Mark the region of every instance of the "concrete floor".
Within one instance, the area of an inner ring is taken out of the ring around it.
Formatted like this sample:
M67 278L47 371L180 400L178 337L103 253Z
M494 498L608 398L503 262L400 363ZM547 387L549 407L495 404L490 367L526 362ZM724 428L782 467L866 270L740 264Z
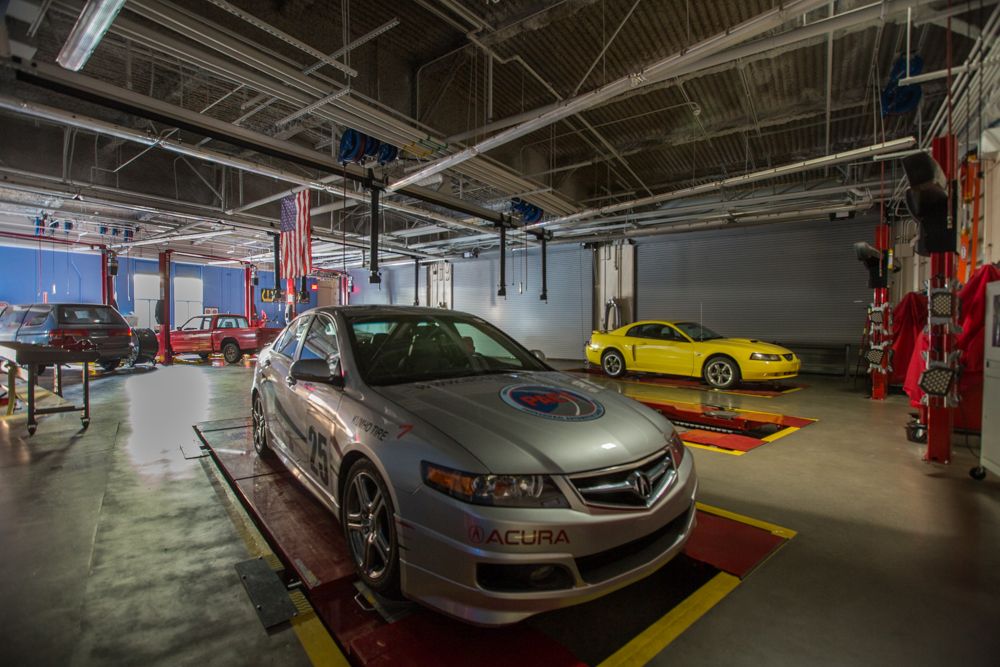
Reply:
M958 436L952 466L932 466L920 462L921 448L905 441L903 427L909 407L903 395L875 404L840 379L808 377L809 389L769 399L599 381L628 393L816 418L819 422L741 457L695 449L702 502L799 531L794 539L655 658L650 665L1000 665L1000 482L993 476L978 484L966 475L974 460ZM310 664L293 631L265 634L232 567L250 556L230 518L209 459L184 460L178 445L193 440L192 423L248 415L249 370L241 367L214 368L178 366L93 381L93 422L86 432L71 414L43 418L36 435L28 438L23 418L0 422L0 636L0 665L183 665Z

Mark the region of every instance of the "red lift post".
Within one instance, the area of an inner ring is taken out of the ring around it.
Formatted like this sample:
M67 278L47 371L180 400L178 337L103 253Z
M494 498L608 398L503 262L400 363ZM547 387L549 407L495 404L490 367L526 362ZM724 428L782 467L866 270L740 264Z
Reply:
M944 365L954 368L955 361L952 357L956 344L954 333L956 329L955 315L956 307L952 307L950 317L934 317L933 306L935 294L942 294L942 290L950 292L953 304L957 303L956 252L935 252L930 255L931 273L928 294L928 306L931 310L928 321L929 343L927 366ZM927 452L923 457L925 461L944 463L950 462L951 444L954 419L955 392L954 383L951 394L946 396L926 395ZM948 228L954 231L956 223L954 203L957 199L955 178L957 174L957 143L954 134L935 139L932 144L932 156L944 171L950 194L948 214Z
M883 350L880 361L872 366L871 374L872 380L872 400L884 400L888 392L888 369L891 326L889 319L889 289L885 287L876 287L874 291L873 314L878 313L881 317L872 317L870 325L871 348ZM876 243L875 248L885 256L889 252L891 236L891 226L886 224L879 224L876 228ZM882 271L889 271L887 263L882 262Z
M160 301L161 305L159 342L162 365L172 365L173 355L170 346L170 327L172 296L170 268L172 252L168 250L159 253Z

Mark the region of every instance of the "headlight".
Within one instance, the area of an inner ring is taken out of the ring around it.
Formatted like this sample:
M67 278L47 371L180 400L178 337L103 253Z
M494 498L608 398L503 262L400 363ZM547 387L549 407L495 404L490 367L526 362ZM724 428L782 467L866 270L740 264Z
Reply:
M767 361L780 361L781 358L780 355L774 354L770 354L756 353L756 352L751 354L750 359L752 360Z
M424 482L435 489L467 502L484 505L523 507L569 507L568 502L549 477L540 475L476 475L453 470L422 461L421 470Z
M675 469L678 468L682 460L685 449L685 446L679 434L675 430L670 437L668 445L674 465Z

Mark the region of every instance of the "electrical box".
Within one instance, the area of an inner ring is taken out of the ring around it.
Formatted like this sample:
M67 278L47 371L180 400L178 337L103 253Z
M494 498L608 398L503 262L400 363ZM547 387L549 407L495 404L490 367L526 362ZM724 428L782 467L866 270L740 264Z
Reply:
M984 350L984 380L981 447L981 466L1000 476L1000 280L987 285L987 295Z

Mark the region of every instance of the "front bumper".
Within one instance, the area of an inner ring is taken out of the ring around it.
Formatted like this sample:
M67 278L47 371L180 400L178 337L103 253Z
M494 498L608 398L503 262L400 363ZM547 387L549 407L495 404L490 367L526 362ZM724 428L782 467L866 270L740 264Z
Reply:
M753 360L741 362L741 369L742 379L748 381L754 381L771 380L795 377L799 372L802 363L797 357L790 361L757 361Z
M479 625L501 625L514 623L538 613L586 602L645 578L677 555L684 547L694 527L697 483L690 451L680 466L678 481L651 509L634 511L600 510L580 505L573 498L570 509L520 509L475 506L457 501L425 486L399 499L403 519L397 519L400 534L402 591L408 596L451 616ZM518 570L517 565L530 570L550 566L563 575L556 588L541 590L502 590L486 572ZM434 512L430 516L435 527L412 522L413 510Z

